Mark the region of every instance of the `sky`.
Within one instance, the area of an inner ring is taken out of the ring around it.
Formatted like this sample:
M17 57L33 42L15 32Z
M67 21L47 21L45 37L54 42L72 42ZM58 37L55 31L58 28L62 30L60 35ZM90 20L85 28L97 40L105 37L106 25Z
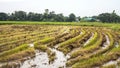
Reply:
M114 9L119 16L120 14L120 0L0 0L0 12L13 13L11 12L22 10L22 11L31 12L43 13L45 9L49 9L51 11L55 11L55 13L62 13L66 16L67 16L71 13L73 13L77 16L82 16L80 17L88 16L99 15L99 14L108 12L111 13Z

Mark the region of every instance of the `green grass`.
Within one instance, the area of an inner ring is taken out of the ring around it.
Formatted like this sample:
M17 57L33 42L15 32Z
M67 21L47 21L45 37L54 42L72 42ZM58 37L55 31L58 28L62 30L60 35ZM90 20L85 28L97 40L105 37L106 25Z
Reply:
M37 49L38 49L45 52L48 48L45 44L50 42L54 40L54 38L52 37L45 37L44 39L36 41L35 43L34 41L34 48Z
M17 40L17 37L18 37L18 41L18 42L22 42L22 39L23 37L23 42L24 40L24 36L21 35L19 39L19 36L12 34L14 39L8 39L8 42L12 43L3 46L3 44L1 46L0 60L1 62L11 60L9 61L15 60L22 59L26 57L26 56L30 56L32 55L35 53L33 53L35 49L40 49L40 50L48 53L49 59L50 61L54 61L55 57L55 53L52 53L52 52L48 47L47 45L52 42L55 44L53 45L59 44L58 49L61 48L61 50L64 54L68 54L69 52L73 50L72 54L71 52L70 54L71 58L67 60L70 61L70 66L72 66L74 68L91 68L96 66L100 66L107 62L108 62L111 60L117 59L120 55L120 47L114 47L114 43L119 41L119 46L120 44L119 36L120 32L120 24L116 23L108 23L90 22L78 22L80 23L74 22L34 22L10 21L0 21L0 26L4 29L1 29L6 31L6 33L3 33L4 35L8 33L7 32L8 26L12 24L12 26L23 25L30 25L35 27L31 27L31 28L35 28L35 29L31 31L39 30L37 32L41 31L39 32L41 33L36 33L32 35L28 36L26 38L27 41L26 42L20 43L20 46L16 46L19 45L16 40ZM109 37L110 43L106 49L102 49L102 45L104 40L105 35L106 35ZM85 45L87 46L83 47L82 46L86 40L87 41L88 39L87 34L88 36L91 32L95 32L94 33L93 37L89 40L90 42ZM68 34L64 35L61 35L64 37L59 36L61 34L66 30L67 27L68 29ZM2 41L3 39L4 41L2 42L7 44L6 39L10 37L9 36L4 39L4 36L3 37L1 32ZM26 43L32 43L34 42L34 48L30 48L28 44ZM63 28L63 26L58 29L59 28L55 28L56 27L60 27L58 25L65 25L66 28ZM78 48L76 47L80 47L80 49L74 51L74 48ZM36 29L39 27L41 27L41 26L45 26L43 28L39 28L43 30ZM28 31L30 27L28 28L25 28L26 26L22 28L24 28ZM117 30L118 34L118 36L114 30ZM51 25L57 25L53 28ZM83 28L83 31L81 35L80 32L82 30ZM8 48L8 46L12 46L12 48ZM35 26L35 25L40 24L40 26ZM6 24L7 27L3 27ZM108 29L110 28L113 29L113 30ZM62 32L61 29L64 29ZM116 37L118 37L117 41L116 38ZM58 39L56 42L56 38ZM17 43L15 44L14 44L15 42ZM17 26L16 29L18 28ZM11 28L10 26L9 28ZM56 29L54 30L52 29ZM13 33L15 32L11 32ZM23 45L21 45L22 43ZM32 54L30 55L28 54ZM69 25L71 26L68 26ZM57 36L58 35L58 38ZM80 45L77 45L78 44Z
M84 36L86 32L83 30L82 29L82 34L79 35L66 41L62 43L59 44L59 47L64 47L64 46L72 43L83 37L83 34Z
M42 40L39 41L44 44L49 42L55 39L53 37L49 37L47 38L46 38Z
M41 44L45 44L50 42L54 40L54 37L45 37L44 39L36 41L36 42L33 43L36 45Z
M24 45L20 45L20 46L10 50L2 52L1 54L0 52L0 57L4 57L18 52L21 51L22 51L28 48L30 46L27 44L22 44Z
M84 47L80 49L75 51L76 52L71 53L71 58L73 58L79 56L81 54L85 54L93 51L99 48L100 43L101 45L102 39L103 37L101 35L100 33L100 38L98 34L97 37L98 40L88 47L84 48Z
M66 54L70 52L76 48L78 48L82 47L82 46L85 42L85 41L88 37L89 35L90 37L90 32L86 32L83 36L82 34L80 38L79 36L79 39L72 43L64 46L58 49L60 49L63 53L64 51L64 54Z
M77 66L77 67L82 64L83 65L83 68L85 67L86 68L93 65L94 66L95 63L96 65L98 64L101 65L103 63L111 59L110 59L115 57L116 58L116 55L115 56L113 54L115 54L117 51L119 51L120 46L119 48L113 48L113 43L114 43L114 41L112 35L108 31L107 34L110 40L110 43L109 46L106 49L98 50L98 51L96 51L96 54L91 56L91 58L90 57L87 57L87 58L83 58L84 59L84 61L86 64L85 64L82 62L82 57L81 60L77 59L73 61L79 62L77 60L79 60L80 61L80 64L77 65L76 63L75 65L72 65L76 67ZM110 55L107 55L107 56L101 55L107 51L110 51L108 52L109 54L113 55L111 58ZM72 64L76 62L71 61L68 62L68 66L69 64ZM75 52L73 54L75 53L76 54L78 53L79 54L80 53L80 54L84 54L80 52ZM92 49L89 47L90 49L88 49L88 50L93 50L94 51L94 49ZM85 55L86 56L86 55L90 55L88 53ZM96 62L98 58L98 62ZM107 56L109 57L106 59ZM113 49L111 50L112 47ZM75 56L74 54L73 56ZM88 58L90 58L89 60ZM95 47L92 47L95 48ZM87 50L84 50L87 51ZM100 62L100 61L102 61ZM90 62L92 62L90 63ZM101 62L103 62L101 63ZM102 40L101 40L102 41ZM83 56L84 57L84 56ZM88 59L88 60L87 59ZM86 61L86 62L85 61ZM83 64L82 63L83 63ZM84 64L84 65L83 65Z
M111 61L109 60L114 60L118 58L119 58L120 54L120 45L118 48L114 48L109 51L106 55L102 55L101 53L101 55L97 55L91 58L87 59L83 60L85 61L80 61L76 63L71 67L75 68L89 68L90 67L91 68L95 66L99 66L105 63L106 62ZM113 44L113 40L111 35L109 34L108 33L109 37L111 37L110 41L111 40L110 46L114 45Z
M35 51L34 48L30 47L29 46L28 44L24 44L22 45L21 45L13 49L6 51L5 51L1 53L0 54L0 62L10 61L14 60L21 59L24 57L28 56L32 57L30 56L34 56Z
M33 24L31 25L35 24L46 25L70 25L74 26L72 25L83 26L90 26L103 27L107 27L111 28L115 30L119 30L120 28L120 26L119 28L120 24L118 23L108 23L94 22L39 22L25 21L0 21L0 25L7 24Z
M10 61L19 60L17 59L21 60L25 57L29 57L27 56L32 57L35 55L35 49L33 48L28 48L26 49L21 51L10 55L6 56L0 58L0 62L5 62Z
M109 36L110 43L107 48L103 49L104 50L100 50L96 53L97 54L93 56L99 55L111 50L113 47L114 49L114 40L112 35L110 34L112 33L107 32L108 38Z
M96 37L98 37L98 33L96 31L94 35L89 41L90 42L86 44L85 47L87 47L93 44L95 43L93 42L96 42L98 38Z
M38 49L45 52L48 48L46 45L35 45L34 48L37 49Z

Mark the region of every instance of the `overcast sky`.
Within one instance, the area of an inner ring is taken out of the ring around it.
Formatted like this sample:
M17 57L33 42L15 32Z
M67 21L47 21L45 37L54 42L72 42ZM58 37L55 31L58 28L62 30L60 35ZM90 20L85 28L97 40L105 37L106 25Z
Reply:
M90 16L97 15L101 13L108 12L112 12L113 10L117 11L115 12L120 15L120 0L0 0L0 12L5 12L10 13L15 11L15 10L19 11L17 10L22 10L28 12L32 12L43 13L44 11L44 9L49 9L51 12L52 10L55 11L57 13L63 13L65 15L70 15L68 14L73 13L77 15L75 16Z

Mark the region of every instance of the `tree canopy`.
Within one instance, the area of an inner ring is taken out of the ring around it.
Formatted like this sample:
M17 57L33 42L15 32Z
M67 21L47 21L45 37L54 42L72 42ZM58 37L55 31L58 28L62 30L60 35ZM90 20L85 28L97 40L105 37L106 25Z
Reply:
M113 13L103 13L98 16L99 17L97 18L103 22L111 22L109 23L114 22L120 22L120 16L118 16L113 10Z
M83 21L91 22L100 21L104 23L105 22L110 22L108 23L115 22L120 22L120 16L115 13L115 11L114 11L111 13L104 13L97 15L99 16L85 17L81 18L80 16L76 17L77 16L73 13L69 14L69 16L64 16L61 12L60 14L56 14L55 11L49 11L49 9L45 9L45 12L43 13L38 13L30 12L28 13L24 11L16 11L10 14L11 13L8 13L0 12L0 20L3 21L36 21L51 22L75 22L75 21L79 22L80 20Z
M53 11L49 12L48 8L47 10L46 8L44 13L37 13L31 12L27 13L24 11L16 11L10 14L5 13L1 12L0 15L0 20L3 21L41 21L48 22L46 21L53 22L72 22L76 21L76 17L75 14L72 13L68 16L64 16L62 13L58 14L57 14Z

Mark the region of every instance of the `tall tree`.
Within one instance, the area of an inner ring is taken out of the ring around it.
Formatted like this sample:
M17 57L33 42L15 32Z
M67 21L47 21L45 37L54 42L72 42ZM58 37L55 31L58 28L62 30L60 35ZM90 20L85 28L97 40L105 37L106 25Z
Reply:
M68 21L71 22L72 22L76 21L76 17L75 14L71 13L69 16L69 17Z
M98 19L102 22L111 22L109 23L114 22L120 22L120 18L115 12L114 10L112 13L103 13L98 16Z
M43 15L41 14L30 12L29 12L27 16L27 20L34 21L42 21L43 17Z
M55 17L55 21L60 22L64 22L64 18L63 14L57 14Z
M26 12L22 11L14 11L16 12L12 13L12 16L14 20L21 21L25 21L26 19Z
M44 17L43 21L49 21L48 18L49 20L48 16L49 18L49 9L45 9L45 11L43 17Z
M27 20L32 21L34 20L34 13L33 12L29 12L27 16Z
M8 15L5 13L1 12L0 15L0 20L3 21L7 20L8 19Z

